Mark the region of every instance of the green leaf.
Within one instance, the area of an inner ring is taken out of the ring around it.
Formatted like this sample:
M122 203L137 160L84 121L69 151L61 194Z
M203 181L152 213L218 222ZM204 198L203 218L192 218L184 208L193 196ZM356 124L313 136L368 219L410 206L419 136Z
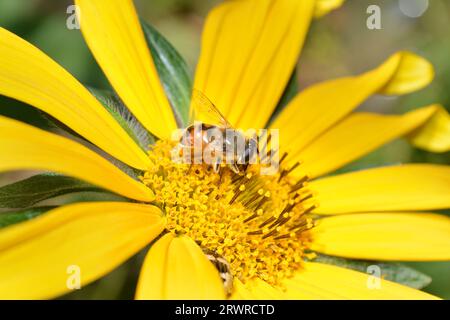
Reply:
M288 103L296 96L298 92L298 88L297 69L295 68L287 84L282 96L269 121L269 123L273 121L279 114Z
M399 263L395 263L374 261L368 261L347 259L319 254L313 261L333 265L366 273L369 266L375 265L379 267L381 271L381 278L417 289L422 289L431 283L431 278L428 276L408 266L403 265Z
M48 114L42 111L38 110L39 115L41 116L46 126L44 129L49 130L49 129L54 131L58 129L63 131L69 134L74 137L87 142L89 143L89 141L85 138L73 130L62 122Z
M46 206L48 207L41 207L31 208L13 212L8 212L0 213L0 228L4 228L4 227L29 220L34 218L56 207Z
M153 144L155 140L154 136L147 131L127 108L123 103L116 93L112 91L99 89L88 87L89 90L97 99L110 113L135 142L144 150L148 150L149 145Z
M77 179L65 176L53 174L41 174L4 186L0 188L0 208L27 208L41 201L65 194L76 192L84 192L88 191L99 192L107 192L102 189Z
M141 24L157 70L169 100L172 106L177 122L180 127L185 127L188 123L190 100L192 88L192 80L190 71L186 63L174 47L152 26L141 20Z

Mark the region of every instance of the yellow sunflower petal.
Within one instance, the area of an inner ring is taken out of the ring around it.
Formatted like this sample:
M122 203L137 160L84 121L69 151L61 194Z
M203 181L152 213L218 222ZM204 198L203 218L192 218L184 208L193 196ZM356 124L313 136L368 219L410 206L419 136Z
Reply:
M164 229L165 221L160 210L153 206L125 203L80 203L59 208L32 220L0 230L0 299L37 299L52 298L70 291L71 286L76 284L75 276L80 275L81 287L101 277L122 263L155 238Z
M25 102L47 113L60 121L108 153L120 160L138 169L145 169L149 162L146 155L98 101L72 76L65 70L41 51L24 40L0 27L0 94Z
M391 116L368 113L353 113L320 136L310 145L300 152L299 157L302 161L302 165L299 170L307 172L310 177L316 177L337 169L354 160L372 151L386 143L394 139L404 135L424 124L433 117L439 109L437 105L417 109L402 116Z
M0 116L0 172L18 170L46 170L60 173L81 179L133 199L144 201L153 201L154 195L147 187L131 178L102 157L78 143L63 137L41 130L20 122Z
M168 233L152 245L145 259L138 284L136 295L136 299L225 299L225 294L224 287L217 270L212 263L208 260L203 252L193 240L185 236L178 236Z
M235 278L233 285L233 293L230 298L232 300L273 300L286 299L304 300L323 299L327 299L324 294L324 290L319 287L310 286L303 284L301 289L292 289L296 284L291 284L290 290L283 290L272 286L260 279L253 279L249 284L244 284Z
M343 4L345 0L317 0L315 9L314 14L315 18L319 18L329 13L329 12L338 8Z
M263 280L258 278L254 278L244 285L245 289L243 291L241 286L239 285L235 288L235 292L233 294L236 299L239 295L248 296L244 299L261 300L278 300L286 298L284 292L279 289L272 286ZM247 294L244 292L247 291Z
M450 151L450 116L448 112L442 107L440 107L429 121L427 121L425 125L411 134L410 137L411 142L416 146L423 149L434 152L445 152Z
M254 296L239 279L235 278L233 280L233 292L230 297L230 300L253 300L257 299Z
M354 212L364 212L410 210L423 210L442 209L450 207L450 166L419 164L410 164L394 166L382 167L339 175L314 181L309 184L309 188L316 193L316 199L320 206L314 212L322 214L334 214Z
M401 52L400 60L396 70L389 81L379 92L379 93L387 95L398 95L412 92L425 87L434 79L434 69L431 63L424 59L414 54L407 52Z
M274 287L259 279L255 279L245 285L238 280L234 280L234 291L231 297L234 300L249 300L298 299L303 300L336 299L438 299L435 297L423 292L388 281L369 278L370 274L366 274L334 266L319 263L309 262L304 264L304 269L300 271L292 278L284 281L283 285L286 290L282 290ZM378 282L380 287L373 287L373 282Z
M118 94L130 110L146 128L160 138L170 138L172 132L177 126L171 107L166 97L148 48L132 0L76 0L75 3L79 6L81 30L86 41L101 68Z
M201 55L197 68L194 87L210 98L234 126L243 129L264 127L282 94L296 63L313 14L315 1L307 0L302 1L292 0L243 0L225 2L214 9L209 15L206 22L203 35Z
M237 279L234 279L233 286L233 292L230 299L235 300L276 300L285 299L285 293L280 289L276 288L272 286L266 282L258 278L254 278L244 285L242 282Z
M433 67L424 59L411 53L405 52L399 52L392 56L380 66L370 71L358 76L337 79L315 85L298 94L280 114L271 125L271 128L280 130L280 146L289 152L291 158L298 157L299 152L309 145L313 140L348 114L370 96L376 93L395 94L405 94L421 88L433 80Z
M285 281L286 293L291 299L297 296L301 299L324 299L328 300L337 299L347 299L388 300L392 299L399 300L403 299L422 300L438 299L438 298L424 292L395 283L377 278L371 275L335 266L319 263L309 262L304 264L304 269L299 271L293 278Z
M406 261L427 261L450 260L450 218L442 215L433 214L387 213L368 213L362 214L341 215L323 218L318 221L318 225L312 229L313 242L312 249L326 254L358 259Z

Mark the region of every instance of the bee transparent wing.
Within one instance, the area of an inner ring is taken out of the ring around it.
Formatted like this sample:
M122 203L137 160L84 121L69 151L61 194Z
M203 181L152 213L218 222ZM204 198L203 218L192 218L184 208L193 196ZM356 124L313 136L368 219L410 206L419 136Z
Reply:
M201 121L201 122L226 128L232 128L231 124L227 121L223 115L213 103L200 91L196 89L193 89L190 108L190 121L191 125L195 121Z

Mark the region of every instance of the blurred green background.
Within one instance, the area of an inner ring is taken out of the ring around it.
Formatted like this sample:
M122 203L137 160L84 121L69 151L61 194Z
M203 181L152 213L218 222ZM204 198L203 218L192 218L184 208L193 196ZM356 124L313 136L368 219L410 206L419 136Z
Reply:
M430 0L428 9L419 17L413 18L401 11L398 0L348 0L342 8L313 23L299 63L298 74L300 89L317 82L332 78L361 72L375 66L395 51L407 49L422 55L432 62L436 70L436 80L425 89L405 97L391 98L377 96L370 99L362 105L360 109L386 113L401 113L424 105L439 102L449 109L450 102L450 0ZM109 86L86 46L79 30L66 29L67 7L73 2L62 0L0 0L0 25L17 34L40 48L67 69L83 83L100 88ZM179 50L194 71L199 52L201 32L205 14L219 1L183 0L135 0L141 16L156 27ZM103 279L69 295L65 298L107 299L120 298L132 298L133 292L143 254L142 252ZM402 139L389 144L339 171L344 171L404 162L428 162L449 164L450 154L433 154L412 148ZM433 282L424 290L450 300L450 262L429 263L410 263L416 268L433 277ZM46 123L36 109L0 96L0 113L45 128ZM370 30L366 27L367 7L375 3L381 7L382 30ZM18 173L0 174L0 185L19 179L22 175Z

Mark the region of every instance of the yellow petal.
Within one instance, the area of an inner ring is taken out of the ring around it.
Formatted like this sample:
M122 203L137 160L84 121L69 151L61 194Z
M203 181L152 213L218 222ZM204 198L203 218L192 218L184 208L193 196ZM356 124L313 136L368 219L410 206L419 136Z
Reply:
M136 299L225 299L225 293L222 281L217 270L193 240L185 236L178 236L168 233L152 245L145 259L140 276L137 288Z
M321 179L311 182L309 186L316 194L316 199L320 207L314 211L323 214L333 214L355 212L364 212L410 210L423 210L442 209L450 207L450 166L418 164L403 165L384 167L349 173Z
M309 262L304 264L304 269L299 271L293 278L285 281L286 293L289 297L293 299L297 296L301 299L322 299L329 300L336 299L389 300L393 299L398 300L406 299L417 300L439 299L434 296L396 283L381 279L371 275L335 266L319 263Z
M273 287L266 282L258 278L254 278L244 285L242 282L237 279L234 279L233 284L233 292L230 299L235 300L278 300L286 298L284 293L281 289Z
M0 27L0 94L25 102L47 113L60 121L108 153L120 160L138 169L145 169L149 162L148 157L128 135L103 106L91 95L87 89L65 70L41 51L24 40Z
M358 259L406 261L427 261L450 260L450 218L442 215L432 214L394 213L361 213L363 214L343 215L328 217L318 220L318 225L312 229L313 242L312 249L326 254Z
M75 3L79 6L81 30L86 41L95 58L115 90L130 110L147 129L160 138L170 138L172 131L177 128L175 119L170 105L166 97L148 48L132 0L76 0Z
M300 152L299 157L302 161L302 165L298 170L307 172L310 177L316 177L327 173L337 169L354 160L372 151L386 143L392 140L408 133L427 122L439 110L437 105L417 109L402 116L391 116L368 113L353 113L327 131L319 137L310 145Z
M315 85L298 94L285 108L270 126L274 129L280 129L280 146L289 152L291 158L296 158L303 149L322 133L347 115L369 97L376 93L405 94L422 88L433 79L433 70L430 64L422 58L407 52L399 52L392 56L380 66L370 71L358 76L337 79ZM411 74L415 74L415 77L402 76ZM405 59L409 63L402 63Z
M0 116L0 172L18 170L43 170L56 172L81 179L130 198L142 201L150 201L154 200L154 194L143 184L134 180L102 157L78 143L63 137L41 130L20 122Z
M233 286L233 293L230 299L233 300L274 300L283 299L304 300L327 299L331 298L324 288L308 285L303 282L300 286L302 288L296 288L296 281L299 281L299 277L285 281L289 284L288 290L278 289L259 279L252 280L251 283L245 284L236 279L234 281ZM305 273L305 270L300 271Z
M424 59L414 54L407 52L402 52L400 60L396 71L392 76L388 83L378 93L389 95L397 95L412 92L425 87L434 79L434 69L431 63Z
M99 278L114 269L154 239L164 229L165 221L160 210L154 206L126 203L80 203L59 208L30 221L0 230L0 299L37 299L52 298L67 292L77 283L76 276L80 275L81 287Z
M436 297L423 292L388 281L370 278L370 274L366 274L334 266L319 263L307 262L304 266L293 278L285 280L282 285L284 289L276 288L259 279L254 279L245 285L240 281L235 279L234 284L234 291L231 297L234 300L256 300L260 299L265 300L284 299L309 300L332 299L436 299ZM380 285L374 288L374 284Z
M269 300L292 299L312 299L316 298L305 291L302 295L300 292L296 292L293 294L280 288L275 287L262 280L258 278L252 279L248 283L244 284L239 280L235 278L233 282L233 292L230 298L232 300Z
M254 296L239 279L235 278L233 280L233 292L231 295L230 300L255 300Z
M222 112L225 116L235 127L244 129L251 128L261 128L265 126L279 100L295 66L313 14L315 1L307 0L300 1L294 0L244 0L225 2L217 7L209 14L204 29L200 59L197 67L194 87L204 93Z
M327 14L331 11L337 9L342 6L345 0L317 0L315 9L314 14L315 18L319 18Z
M425 125L411 134L410 138L413 144L418 147L429 151L436 152L445 152L450 151L450 116L448 112L442 107L437 109L437 110L429 121L427 121Z

